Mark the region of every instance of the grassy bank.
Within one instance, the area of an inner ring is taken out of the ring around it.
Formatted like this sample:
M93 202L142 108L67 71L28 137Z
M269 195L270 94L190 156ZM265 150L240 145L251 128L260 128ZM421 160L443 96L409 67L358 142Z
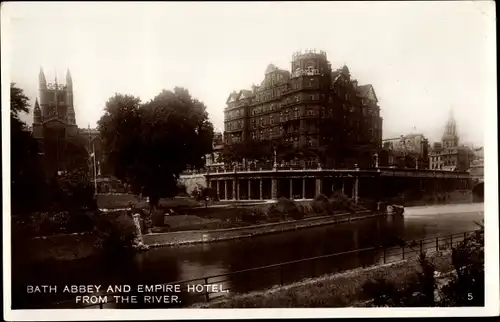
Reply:
M375 278L385 278L394 282L399 286L404 284L420 267L416 257L408 260L362 269L357 269L338 274L324 276L317 278L305 280L284 286L277 286L265 291L258 291L245 294L235 294L223 300L193 305L193 307L206 308L277 308L346 307L370 300L361 291L364 283ZM452 269L451 258L451 251L429 254L430 259L436 264L436 270L440 272L447 272Z

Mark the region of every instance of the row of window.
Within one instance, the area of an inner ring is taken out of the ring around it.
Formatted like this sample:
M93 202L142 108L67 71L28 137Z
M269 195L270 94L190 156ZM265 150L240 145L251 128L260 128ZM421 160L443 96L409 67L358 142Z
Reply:
M258 119L255 118L251 119L250 128L255 130L260 127L264 127L271 126L277 124L278 116L276 115L271 115L267 117L262 117ZM279 123L283 123L290 120L294 120L299 119L302 115L298 109L296 109L293 111L288 113L288 109L285 113L281 112L279 118ZM356 130L354 131L359 132L363 129L359 121L345 120L345 127L347 131ZM238 121L230 122L226 123L226 131L240 130L244 129L244 123L242 119ZM377 124L373 124L373 127L366 129L368 126L368 124L364 124L369 137L376 136L378 132ZM306 115L311 116L318 116L318 111L314 110L308 109Z
M279 112L279 118L280 122L286 122L290 119L297 119L304 116L301 110L296 107L293 111L285 110L285 112ZM273 114L265 117L260 117L258 123L256 118L252 118L251 121L253 128L256 128L257 123L262 126L271 125L275 124L275 119L277 119L277 114ZM318 116L318 111L311 109L307 109L305 115L308 116Z
M304 81L303 84L299 81L292 81L290 84L284 83L284 85L279 84L279 86L259 93L255 96L255 102L264 102L281 96L290 90L298 90L308 88L318 88L319 80L315 78L311 78ZM266 88L270 88L267 85Z
M266 109L273 110L278 109L284 105L300 102L301 99L305 101L312 100L320 100L320 94L316 93L311 95L309 95L302 93L302 95L296 95L293 97L286 98L283 102L274 103L269 105L264 106L260 106L252 108L251 113L253 115L261 113L266 111ZM256 102L262 102L270 100L282 95L286 91L286 87L284 85L283 87L275 88L274 89L258 93L255 99ZM378 117L378 110L375 108L367 108L364 104L360 106L363 107L363 114L368 115L370 114ZM317 79L312 78L306 83L310 87L315 86ZM340 96L344 96L345 101L349 101L351 93L345 92L340 94ZM298 83L292 83L292 89L298 89L300 84ZM328 99L330 104L334 104L334 99L331 94ZM349 110L354 113L354 106L350 106ZM322 94L321 95L321 99L324 99L326 95ZM249 104L253 104L254 102L250 100Z
M292 111L286 110L286 113L280 112L279 119L277 114L270 115L266 117L252 118L250 122L250 128L254 130L260 127L267 127L286 122L290 120L296 120L303 116L301 112L297 107ZM378 137L379 130L377 124L370 124L356 120L349 120L344 115L344 125L346 132L356 131L362 135L361 130L368 132L368 137ZM226 123L226 131L243 130L244 128L244 124L243 120L234 121ZM312 116L318 116L319 111L308 109L305 115ZM408 151L412 150L410 145L406 150ZM321 114L324 114L323 110Z
M286 105L294 103L298 103L302 100L307 101L316 101L320 100L320 93L315 93L310 95L296 95L293 97L289 97L282 101L283 102L279 102L253 107L251 110L251 115L257 115L261 113L265 113L271 111L277 110ZM321 97L324 98L324 94L321 94Z
M226 113L225 117L227 121L228 120L244 116L244 109L235 109L237 110L233 110L226 112Z
M267 74L263 82L263 87L266 88L270 88L268 87L283 85L287 83L287 79L284 78L282 74L278 73L272 73L268 75Z
M242 120L238 120L240 121L230 122L226 123L226 130L229 131L235 130L239 130L244 128L244 125Z

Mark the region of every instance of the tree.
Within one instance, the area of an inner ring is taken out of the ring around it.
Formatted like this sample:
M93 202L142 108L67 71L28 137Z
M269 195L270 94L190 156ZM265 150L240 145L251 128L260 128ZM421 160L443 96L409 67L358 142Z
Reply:
M150 198L151 206L156 207L161 197L170 197L175 195L178 187L177 182L179 174L189 166L199 167L203 165L203 157L212 151L213 126L209 121L205 105L191 96L187 90L182 88L176 88L172 91L164 90L149 102L141 104L140 99L129 95L117 94L106 102L105 113L98 123L103 145L103 152L109 167L116 177L130 183L134 193L141 193Z
M10 88L11 107L10 108L11 114L11 118L19 120L20 114L29 112L29 98L25 95L23 90L21 88L17 87L15 83L11 83Z
M86 139L80 136L75 137L71 138L66 142L63 153L65 157L65 166L66 170L71 172L74 171L80 172L84 171L89 172L89 154L85 146L87 144Z
M42 165L37 142L32 136L25 123L20 118L21 113L29 113L29 100L25 95L22 89L18 88L14 83L11 83L10 89L11 99L10 114L11 126L11 198L12 214L28 214L39 206L44 199L44 177Z

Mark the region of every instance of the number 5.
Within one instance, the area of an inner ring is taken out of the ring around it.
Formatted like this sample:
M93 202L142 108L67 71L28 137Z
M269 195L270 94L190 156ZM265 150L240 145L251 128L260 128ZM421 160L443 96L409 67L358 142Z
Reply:
M473 297L472 293L468 293L467 298L469 301L473 299Z

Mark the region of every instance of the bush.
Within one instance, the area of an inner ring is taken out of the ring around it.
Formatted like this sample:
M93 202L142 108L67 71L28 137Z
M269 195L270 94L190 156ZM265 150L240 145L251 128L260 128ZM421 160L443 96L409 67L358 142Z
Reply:
M315 213L327 213L329 209L329 204L328 199L325 194L321 194L317 196L316 196L313 202L312 207Z
M94 195L94 188L86 173L82 171L74 171L53 178L49 184L48 188L49 200L49 209L53 211L67 211L71 212L83 209L97 210L97 204Z
M12 227L13 233L21 235L25 237L30 236L46 236L58 234L72 233L91 232L93 229L93 211L82 211L84 210L71 213L64 211L52 213L50 212L36 212L27 217L15 217L15 220L12 220Z
M273 204L269 206L267 213L268 220L272 222L276 222L281 220L282 218L282 213L279 211L278 210L275 204Z
M452 262L457 274L453 278L450 283L443 287L442 292L442 306L484 306L485 277L484 270L484 227L481 225L481 229L465 240L454 249L452 255Z
M291 211L290 216L295 220L299 220L304 218L304 213L303 208L300 204L298 208L298 209Z
M276 204L269 207L267 215L271 221L277 221L287 219L289 216L296 220L304 218L304 210L302 206L294 201L281 197Z
M373 298L375 306L429 307L434 306L484 306L484 232L483 227L473 235L469 237L452 250L452 261L456 274L448 284L439 289L436 283L434 273L436 269L434 264L423 254L419 257L420 270L404 287L397 289L391 281L381 279L365 283L363 287L365 294ZM439 293L440 299L435 298L435 291Z
M302 210L304 214L313 214L314 212L313 206L312 205L307 203L308 204L302 204Z
M125 210L113 213L101 213L95 217L94 221L95 225L94 233L97 238L95 246L108 256L117 257L133 252L133 247L136 236L136 227L130 215Z
M267 215L266 214L262 209L258 208L252 208L250 209L243 209L243 211L241 215L241 220L244 222L255 224L259 222L267 219Z
M351 213L354 213L358 211L364 209L358 205L356 205L354 201L346 195L338 192L334 192L330 198L330 202L332 211L347 211Z
M419 258L419 262L421 271L409 277L406 284L398 288L395 283L384 278L380 278L366 282L362 287L364 293L373 299L373 305L379 307L430 307L435 305L434 300L434 292L436 285L434 276L435 266L422 254Z
M390 282L383 278L375 278L377 279L367 281L362 287L363 293L373 299L373 304L378 307L389 306L397 306L401 302L400 295L396 286L394 283Z

